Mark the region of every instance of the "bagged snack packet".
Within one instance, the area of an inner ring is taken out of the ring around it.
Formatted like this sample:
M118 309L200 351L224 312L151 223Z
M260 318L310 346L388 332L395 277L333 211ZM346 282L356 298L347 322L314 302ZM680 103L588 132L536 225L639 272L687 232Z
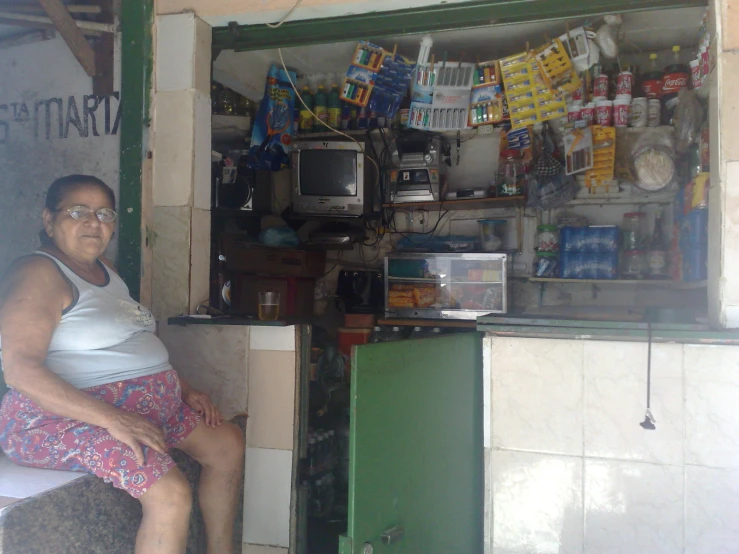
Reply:
M248 158L248 167L255 169L276 171L289 167L289 154L293 140L293 123L295 100L295 93L285 70L273 64L268 72L264 96L261 101L255 118ZM294 84L296 80L296 73L290 70L289 77Z

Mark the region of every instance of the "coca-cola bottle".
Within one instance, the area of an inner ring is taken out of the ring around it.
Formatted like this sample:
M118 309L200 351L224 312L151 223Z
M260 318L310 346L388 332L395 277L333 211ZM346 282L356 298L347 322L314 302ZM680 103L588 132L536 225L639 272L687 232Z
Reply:
M658 57L656 53L651 53L649 57L650 59L649 71L645 73L641 76L641 85L643 96L649 99L660 98L662 91L664 76L663 71L657 68L657 61Z
M678 104L678 95L679 91L687 86L690 78L690 69L688 65L681 63L680 46L673 46L672 50L674 60L672 64L666 67L663 78L662 93L662 125L672 125L674 114Z

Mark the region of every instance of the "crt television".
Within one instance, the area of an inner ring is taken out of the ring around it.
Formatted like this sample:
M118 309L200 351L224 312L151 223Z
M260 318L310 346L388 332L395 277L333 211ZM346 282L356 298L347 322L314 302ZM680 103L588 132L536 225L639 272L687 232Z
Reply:
M367 209L372 208L366 202L365 156L360 145L354 142L308 140L295 142L292 153L292 203L293 211L298 214L332 216L355 217L363 215Z

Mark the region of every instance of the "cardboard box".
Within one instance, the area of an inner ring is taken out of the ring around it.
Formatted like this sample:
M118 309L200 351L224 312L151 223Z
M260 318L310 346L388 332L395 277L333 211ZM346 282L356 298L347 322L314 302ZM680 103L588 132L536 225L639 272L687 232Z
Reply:
M258 315L258 292L279 292L280 298L279 320L288 317L306 318L313 317L315 280L290 276L286 277L272 277L243 274L233 274L231 281L231 288L232 310L236 312L251 315Z
M376 324L376 316L373 314L345 314L345 328L366 329L373 329Z
M252 242L247 242L248 238L243 235L233 234L223 234L222 239L227 268L233 272L237 272L283 276L292 276L306 278L321 278L325 273L325 251L310 251L294 249L270 248L257 245Z

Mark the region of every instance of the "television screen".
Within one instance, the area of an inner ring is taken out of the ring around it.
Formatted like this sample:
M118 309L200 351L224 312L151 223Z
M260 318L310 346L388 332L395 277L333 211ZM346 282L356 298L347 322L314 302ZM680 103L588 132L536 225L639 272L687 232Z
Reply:
M357 152L350 150L304 150L300 152L299 169L300 191L302 195L319 196L357 196Z

